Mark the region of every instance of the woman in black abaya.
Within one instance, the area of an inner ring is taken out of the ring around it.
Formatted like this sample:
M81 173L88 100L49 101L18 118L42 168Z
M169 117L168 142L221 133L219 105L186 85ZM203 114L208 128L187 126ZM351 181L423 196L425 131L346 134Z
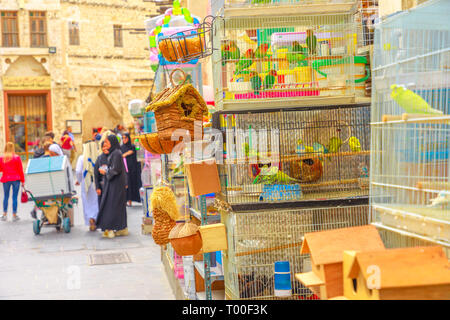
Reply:
M126 195L127 177L119 141L115 135L109 135L104 142L104 146L108 151L107 168L99 168L99 173L104 176L104 188L102 194L97 221L97 227L101 229L104 237L111 238L118 236L128 235L127 223L126 200Z
M140 195L139 191L142 185L141 178L141 170L139 162L137 161L136 148L131 142L131 139L129 133L125 133L122 138L123 144L121 147L123 157L126 161L128 170L127 177L128 175L128 184L127 195L128 205L131 206L133 201L137 202L141 202Z
M101 201L102 191L104 188L104 176L100 174L99 169L103 166L107 166L108 152L104 146L104 142L102 142L101 145L102 152L98 158L97 158L94 169L94 177L96 189L96 192L98 196L98 204L100 208Z

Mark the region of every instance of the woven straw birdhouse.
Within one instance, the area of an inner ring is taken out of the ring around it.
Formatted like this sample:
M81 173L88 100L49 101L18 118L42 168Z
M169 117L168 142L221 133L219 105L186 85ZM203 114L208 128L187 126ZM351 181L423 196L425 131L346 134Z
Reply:
M181 129L188 130L191 135L191 140L193 140L194 132L194 122L198 120L201 125L203 118L207 113L208 109L206 103L201 95L193 85L186 82L186 77L184 77L184 82L178 85L174 85L172 78L174 71L179 70L185 75L182 70L176 69L171 73L170 77L173 87L165 89L156 95L145 111L153 111L155 115L158 132L161 140L170 140L173 132L177 129Z
M176 224L176 220L179 219L179 210L177 205L175 196L172 190L169 187L164 186L158 187L152 192L151 199L151 206L153 214L155 221L155 223L152 229L152 236L156 244L161 245L166 245L169 241L169 235L172 229Z

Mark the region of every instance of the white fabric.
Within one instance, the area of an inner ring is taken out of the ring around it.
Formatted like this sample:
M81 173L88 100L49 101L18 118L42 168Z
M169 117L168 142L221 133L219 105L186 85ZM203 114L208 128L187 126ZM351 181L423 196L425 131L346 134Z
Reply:
M60 146L56 144L53 144L49 146L49 151L53 152L57 154L59 155L57 156L63 156L64 154Z
M96 184L91 183L87 191L84 187L85 185L85 179L83 175L83 161L84 157L82 154L78 159L76 169L76 174L77 180L81 185L81 196L83 208L85 223L88 227L90 218L92 218L96 220L98 215L99 208L98 207L98 197L94 185Z
M94 179L94 168L96 160L97 160L99 151L97 143L93 141L83 144L83 175L85 179L85 183L82 185L87 193Z

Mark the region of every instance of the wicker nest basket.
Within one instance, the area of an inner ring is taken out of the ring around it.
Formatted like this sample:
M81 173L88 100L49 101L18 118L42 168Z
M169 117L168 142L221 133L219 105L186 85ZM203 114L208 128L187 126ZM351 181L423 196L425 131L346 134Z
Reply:
M159 133L150 133L146 134L139 135L139 140L143 147L149 152L153 154L170 154L175 146L182 141L174 141L165 139L161 139Z
M161 245L166 245L169 241L169 235L172 229L175 227L176 223L175 221L171 219L168 213L162 210L154 208L153 213L155 223L152 229L152 236L156 244Z
M169 235L170 242L173 248L178 255L183 256L196 255L201 249L203 244L199 229L197 225L191 222L186 222L183 220L177 221L177 223L171 231Z

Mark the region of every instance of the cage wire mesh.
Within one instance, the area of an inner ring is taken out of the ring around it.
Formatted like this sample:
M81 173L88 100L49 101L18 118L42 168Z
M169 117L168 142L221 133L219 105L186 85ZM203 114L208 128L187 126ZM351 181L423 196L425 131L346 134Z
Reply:
M355 16L355 20L358 26L358 46L365 46L372 45L374 40L374 26L377 21L379 17L379 13L378 0L358 0L358 10Z
M368 224L368 205L358 205L358 206L306 209L290 209L266 211L242 212L222 212L222 220L227 229L228 249L223 259L225 286L227 296L233 299L278 299L274 292L274 263L278 261L289 261L291 274L292 294L291 299L317 299L310 290L295 279L295 274L311 271L310 255L300 255L300 249L305 233L347 227L364 225Z
M376 221L390 227L427 237L450 245L450 163L449 158L450 118L449 90L450 86L450 21L447 16L450 9L450 1L430 1L417 8L390 18L376 27L375 32L373 79L373 98L371 140L372 151L371 166L371 205L375 212Z
M231 204L298 201L321 199L342 199L368 196L370 155L370 135L369 131L370 105L352 105L343 107L334 106L293 110L280 110L271 112L219 113L220 129L223 134L225 159L219 166L222 194L226 201Z
M217 89L215 98L219 110L228 108L225 104L253 102L276 103L280 99L291 98L297 100L319 97L348 98L350 103L355 96L364 96L365 92L364 82L368 79L366 67L367 61L366 57L355 57L357 42L357 28L353 13L339 14L284 16L232 17L216 19L214 34L214 43L221 48L213 53L214 85ZM336 99L332 104L338 104Z

